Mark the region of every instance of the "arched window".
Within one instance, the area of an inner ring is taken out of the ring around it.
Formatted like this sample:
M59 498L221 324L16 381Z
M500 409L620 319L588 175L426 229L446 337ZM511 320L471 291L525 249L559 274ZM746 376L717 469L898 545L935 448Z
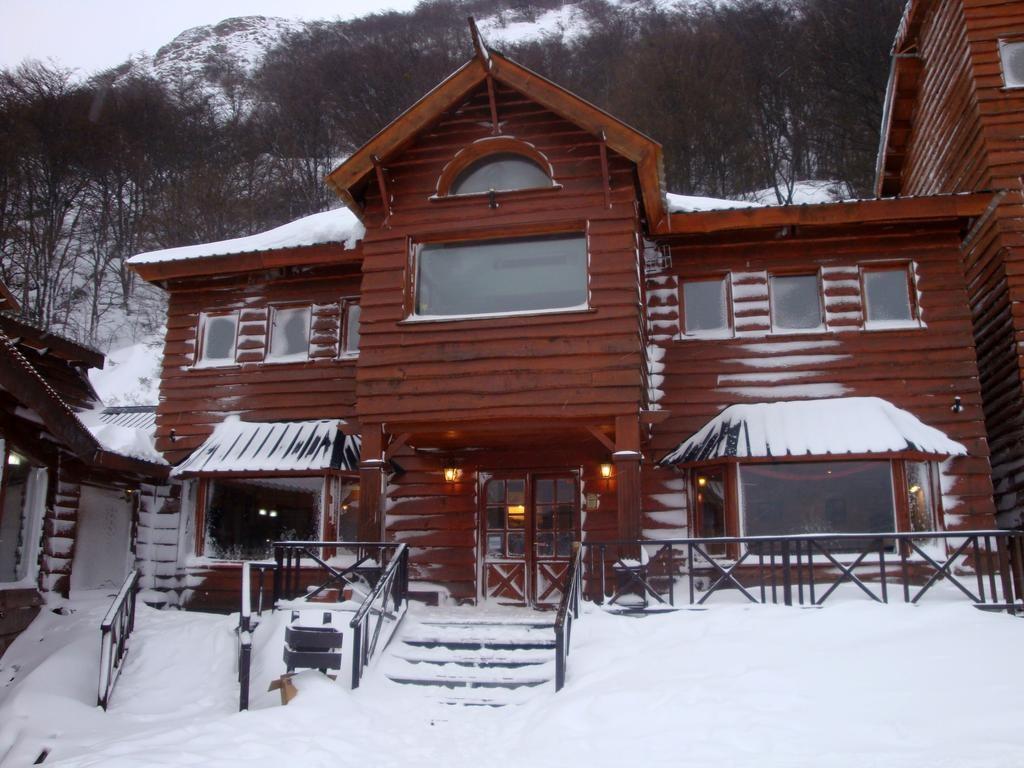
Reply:
M473 162L460 173L451 186L449 194L454 195L540 188L553 186L553 181L546 171L533 160L518 154L509 152L500 152L487 155Z

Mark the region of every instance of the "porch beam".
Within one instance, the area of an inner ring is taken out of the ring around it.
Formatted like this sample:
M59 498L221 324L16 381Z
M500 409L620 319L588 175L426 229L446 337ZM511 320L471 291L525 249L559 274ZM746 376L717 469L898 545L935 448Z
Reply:
M399 450L406 445L411 436L411 432L404 432L396 436L390 441L384 454L385 461L392 459Z
M619 537L624 540L635 540L640 538L641 476L640 426L638 416L616 416L616 430L615 449L612 455L615 469Z
M616 449L615 443L603 432L599 428L589 425L585 428L603 445L607 448L609 452L614 453Z

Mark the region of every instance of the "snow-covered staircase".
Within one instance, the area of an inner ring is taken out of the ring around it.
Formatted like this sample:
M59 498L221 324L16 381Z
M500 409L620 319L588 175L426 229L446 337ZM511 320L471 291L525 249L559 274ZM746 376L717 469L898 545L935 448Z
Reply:
M543 692L553 692L555 645L552 614L541 614L525 611L494 614L458 611L452 613L424 611L415 617L408 617L381 660L381 671L391 683L417 689L430 698L447 704L493 706L521 703Z

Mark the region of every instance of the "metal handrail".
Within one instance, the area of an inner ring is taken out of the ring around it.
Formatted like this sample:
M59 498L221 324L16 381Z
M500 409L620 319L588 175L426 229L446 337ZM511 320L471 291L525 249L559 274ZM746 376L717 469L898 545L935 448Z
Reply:
M312 597L329 588L349 582L349 577L360 570L366 568L371 561L376 565L373 555L381 556L385 551L396 549L399 545L393 542L335 541L280 541L273 544L275 565L274 569L273 600L274 605L280 600L296 597L301 589L300 579L303 557L307 558L328 574L327 580L306 593L304 597ZM325 551L338 549L356 550L356 562L340 570L329 564Z
M97 704L106 710L129 648L128 640L134 628L137 590L140 575L138 570L133 569L126 578L101 623L101 638L100 661Z
M573 621L579 618L579 604L582 591L583 548L577 544L574 557L566 574L566 585L556 615L554 626L556 646L556 656L555 691L559 691L564 687L566 674L567 659L570 647L572 626Z
M238 632L239 647L238 654L239 711L247 710L249 706L249 696L252 648L251 568L252 564L246 560L242 565L241 605Z
M358 688L363 671L375 653L385 618L400 622L408 602L408 560L409 552L406 544L399 544L390 561L377 582L356 611L349 624L353 636L351 688ZM369 616L372 610L376 614L377 620L371 637L369 631ZM387 609L389 596L391 600L391 610ZM375 607L379 597L380 605Z

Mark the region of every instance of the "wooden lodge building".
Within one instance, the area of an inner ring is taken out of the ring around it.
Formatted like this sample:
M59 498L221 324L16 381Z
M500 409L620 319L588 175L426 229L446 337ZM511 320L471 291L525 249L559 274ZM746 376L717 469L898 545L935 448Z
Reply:
M753 207L667 195L658 143L492 50L477 39L477 55L347 159L327 180L346 206L250 238L139 255L132 266L171 297L156 441L182 486L178 541L168 550L165 574L174 570L192 606L234 606L238 560L267 555L267 542L277 538L391 540L411 546L414 590L429 598L541 605L557 601L574 542L665 537L987 528L995 523L984 392L978 364L991 309L978 281L998 279L970 260L981 249L998 250L988 232L1009 198L991 191L1002 177L979 172L944 186L913 150L915 107L897 55L878 199L809 206ZM937 8L965 9L952 1L910 5L900 40L929 35ZM986 59L985 82L1000 79L998 59ZM940 101L940 109L963 117L959 102Z
M1024 3L993 0L911 0L897 39L875 199L815 205L765 207L667 194L659 143L491 49L475 35L476 55L347 159L326 180L345 205L248 238L141 254L130 263L142 277L167 289L170 302L155 446L173 467L160 504L135 518L145 585L193 607L235 608L240 561L268 556L268 542L280 539L395 541L410 545L413 591L425 599L544 606L558 601L574 542L692 537L987 529L1018 514L1024 447L1018 266L1023 121Z

